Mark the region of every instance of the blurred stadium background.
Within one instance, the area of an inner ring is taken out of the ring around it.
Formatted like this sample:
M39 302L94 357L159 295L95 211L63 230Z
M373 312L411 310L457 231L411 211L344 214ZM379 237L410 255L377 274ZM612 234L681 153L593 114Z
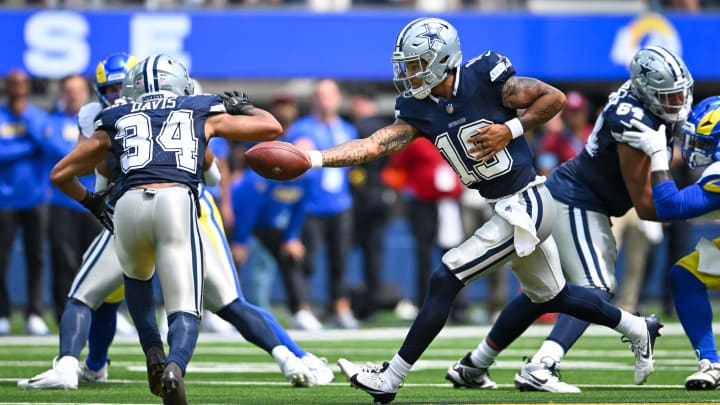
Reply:
M392 116L395 96L390 58L397 31L410 20L422 15L435 15L447 19L459 29L465 61L492 48L508 56L520 75L537 77L565 91L583 91L594 108L601 107L607 95L627 78L626 62L639 47L656 43L680 52L695 78L695 101L720 92L720 54L714 50L714 40L720 33L720 0L298 0L152 0L136 1L104 0L52 0L38 1L0 0L0 35L3 39L0 78L16 67L24 68L34 78L32 100L38 106L50 109L58 99L58 79L70 73L81 73L91 79L97 62L111 52L126 51L141 58L162 51L182 60L207 93L236 88L248 92L254 102L262 106L278 93L292 94L306 113L314 78L332 78L338 80L346 96L360 89L376 93L383 115ZM405 290L404 296L414 296L413 242L407 225L399 215L387 230L385 279ZM24 272L19 239L11 257L9 279L12 302L16 308L24 304ZM325 271L316 271L311 298L325 301ZM693 244L701 236L717 235L720 228L710 222L694 225ZM360 255L354 254L347 279L351 284L362 278ZM659 292L660 271L655 270L646 291L651 299ZM486 290L482 281L471 286L471 298L483 298ZM282 288L277 277L272 298L282 300ZM4 101L5 91L0 80L0 102ZM665 254L662 243L657 249L658 258ZM622 264L618 270L618 279L622 277Z

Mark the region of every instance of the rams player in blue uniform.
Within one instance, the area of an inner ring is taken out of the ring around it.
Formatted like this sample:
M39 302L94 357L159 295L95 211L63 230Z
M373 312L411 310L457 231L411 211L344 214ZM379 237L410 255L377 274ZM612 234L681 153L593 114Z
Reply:
M692 104L692 77L682 59L667 49L657 46L650 46L637 51L630 63L630 79L609 97L582 152L553 171L546 184L556 202L557 216L552 234L558 246L563 273L569 284L585 287L586 291L605 301L611 300L616 287L615 270L617 255L616 242L611 230L610 216L620 217L633 207L642 219L657 220L651 192L649 159L639 150L630 146L624 134L634 130L630 123L633 119L655 128L665 124L665 141L670 145L672 136L686 118ZM581 392L578 387L561 381L558 372L560 361L589 325L588 321L561 313L555 326L540 348L521 368L514 378L516 387L523 391L543 391L563 393ZM643 384L648 375L645 370L636 370L635 384ZM516 302L510 302L504 311L511 317L518 314Z
M123 268L127 304L136 327L143 350L149 358L153 349L162 352L163 345L155 320L152 277L156 270L162 287L169 327L168 338L169 350L158 385L150 388L156 393L160 392L166 404L187 403L183 378L197 341L199 317L202 312L202 294L205 271L204 253L199 228L199 187L207 142L214 136L246 141L263 141L275 139L282 133L282 127L272 115L251 105L235 105L248 115L230 115L221 97L213 95L193 95L193 84L184 66L173 58L161 54L148 57L133 68L124 82L122 95L129 101L125 104L116 104L102 111L97 118L93 135L70 153L53 168L51 179L58 188L88 208L106 227L115 232L116 253ZM105 204L105 193L92 193L77 182L76 175L90 170L111 155L117 160L121 173L113 190L114 218L110 217Z
M657 130L641 122L633 122L636 129L633 144L650 156L652 168L651 177L653 197L659 219L667 221L686 219L701 216L705 218L717 219L720 212L720 96L713 96L702 101L695 106L681 130L683 158L692 169L706 166L698 182L679 191L673 180L668 165L668 149L663 139L665 132L661 125ZM684 384L688 390L711 390L720 387L720 365L712 327L713 313L707 290L720 290L720 237L710 241L702 238L693 252L679 260L670 270L671 283L675 307L681 323L698 358L698 371L687 377Z
M122 269L116 255L111 233L106 229L86 253L84 262L69 293L71 305L67 307L61 324L60 343L60 356L53 368L31 379L21 380L18 384L21 388L44 389L75 389L79 378L84 381L106 381L108 374L107 352L114 336L117 309L124 296L122 285ZM212 197L205 187L200 187L201 216L199 221L208 265L204 295L205 305L233 324L245 338L274 355L285 375L297 386L329 384L334 378L332 372L322 360L298 346L270 313L247 302L243 297L229 252L220 215ZM128 72L137 62L135 58L122 52L108 56L98 64L95 86L100 102L85 105L78 116L83 141L92 135L94 117L105 107L112 104L120 95L122 83ZM203 174L204 183L211 184L219 181L219 173L209 162L206 154L206 166L211 166ZM76 375L77 360L85 342L89 338L89 355ZM98 172L96 189L107 188L107 178ZM281 345L286 346L298 361L293 358L280 358ZM259 312L274 333L267 334L263 324L256 319ZM162 361L163 355L153 361Z
M393 56L395 74L394 81L400 93L396 103L396 121L366 138L350 141L326 150L307 152L312 167L334 167L360 164L386 154L397 153L418 137L426 137L433 143L467 186L476 190L493 204L495 214L467 240L443 255L441 266L432 273L427 296L398 353L381 367L358 367L343 358L338 364L354 386L368 392L376 401L387 403L393 400L403 380L417 360L444 326L456 295L468 283L513 261L513 270L523 289L521 314L512 319L501 317L483 344L481 355L467 356L453 368L452 379L490 388L497 386L487 377L487 368L499 351L503 350L541 315L547 312L562 312L613 328L631 339L637 367L645 371L652 362L652 347L659 325L622 311L577 286L566 285L554 240L550 235L553 226L555 209L552 197L533 167L533 156L523 134L547 121L563 108L566 98L560 91L536 79L516 76L514 67L506 56L489 51L463 63L457 31L446 21L435 18L419 18L406 25L398 35ZM526 111L518 117L519 108Z

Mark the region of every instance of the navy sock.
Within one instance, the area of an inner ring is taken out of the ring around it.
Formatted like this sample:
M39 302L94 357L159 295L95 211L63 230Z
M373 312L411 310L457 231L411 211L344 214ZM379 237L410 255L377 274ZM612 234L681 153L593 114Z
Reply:
M71 298L66 303L60 322L60 356L71 356L75 358L79 358L81 352L88 338L92 315L92 310L86 305L81 302Z
M246 301L244 303L237 299L216 312L220 317L233 325L241 334L246 340L258 346L270 354L274 347L281 344L270 326L262 314L253 307Z
M187 365L194 351L197 342L199 331L199 319L197 316L183 312L177 312L172 314L168 318L168 343L170 350L165 365L174 362L179 365L184 376Z
M442 265L436 270L430 276L428 294L398 353L402 359L411 365L415 363L444 326L450 313L455 298L464 286L446 266Z
M88 344L89 349L86 363L89 368L94 371L98 371L104 366L107 361L108 351L114 337L116 330L117 313L120 302L116 303L103 303L97 310L93 311Z
M501 350L505 348L524 332L537 318L545 313L554 312L568 314L583 320L613 328L617 326L620 320L621 314L619 309L583 287L572 285L567 285L551 300L544 303L533 303L525 294L521 294L506 305L488 335L488 336Z
M153 299L153 288L152 279L144 281L134 279L124 276L126 301L129 312L137 329L139 339L144 352L153 347L164 347L159 332L155 315L155 305Z
M712 328L713 311L709 299L706 286L697 277L681 266L675 265L670 270L671 285L677 314L685 332L700 359L707 359L713 362L718 362L718 356Z
M547 340L551 340L557 342L566 353L585 331L590 324L590 322L576 318L566 314L560 313L556 322ZM595 288L586 288L586 291L591 293L599 297L604 301L608 302L612 298L612 294L607 291Z
M535 304L524 294L519 294L504 307L488 334L488 338L501 350L507 347L518 337L540 316L545 312L541 306L543 304Z

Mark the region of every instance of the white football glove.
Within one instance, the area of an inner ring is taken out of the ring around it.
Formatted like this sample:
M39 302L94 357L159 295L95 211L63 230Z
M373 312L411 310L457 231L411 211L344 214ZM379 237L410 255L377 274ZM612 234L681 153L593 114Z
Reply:
M667 153L667 142L665 132L665 125L661 124L657 130L651 128L636 119L631 119L630 124L638 130L636 131L624 131L622 136L624 141L630 146L642 151L651 158L652 171L668 170L669 166L669 161Z

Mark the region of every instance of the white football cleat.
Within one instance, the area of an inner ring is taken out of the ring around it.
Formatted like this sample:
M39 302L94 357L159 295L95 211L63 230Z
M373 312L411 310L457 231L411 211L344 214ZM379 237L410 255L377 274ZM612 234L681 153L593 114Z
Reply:
M82 365L78 370L78 376L80 381L89 382L107 382L108 376L108 367L109 363L109 359L103 366L100 370L96 371L91 370L88 366L84 361Z
M521 368L514 378L514 382L517 389L521 391L540 391L558 393L579 393L582 391L577 387L564 382L560 379L558 363L549 357L543 357L539 363L535 363L528 360Z
M688 377L685 381L685 387L689 390L714 390L720 386L720 363L711 363L707 358L699 361L699 370Z
M646 331L635 339L625 338L629 341L631 350L635 355L636 359L634 381L635 385L641 385L646 381L648 376L654 371L654 364L653 351L656 338L661 335L659 331L663 326L655 314L645 317Z
M302 360L293 355L287 358L281 365L281 369L284 375L293 386L298 387L311 387L316 385L317 383L315 376L305 364Z
M63 356L60 360L53 358L53 368L35 376L29 379L23 379L17 382L18 388L25 389L56 389L75 390L78 386L78 360L69 356Z
M311 353L307 353L301 359L315 377L316 383L318 385L329 385L334 379L334 374L332 370L327 366L327 358L319 358Z
M402 382L397 386L393 386L387 374L388 372L389 363L385 362L381 368L377 367L362 367L357 374L353 375L350 379L351 385L356 388L361 389L373 397L374 401L382 404L386 404L393 401L397 393L398 389L402 386Z
M470 358L472 352L468 352L464 357L448 368L445 379L453 383L454 388L460 388L462 387L478 389L497 389L497 384L489 378L488 369L474 366Z

